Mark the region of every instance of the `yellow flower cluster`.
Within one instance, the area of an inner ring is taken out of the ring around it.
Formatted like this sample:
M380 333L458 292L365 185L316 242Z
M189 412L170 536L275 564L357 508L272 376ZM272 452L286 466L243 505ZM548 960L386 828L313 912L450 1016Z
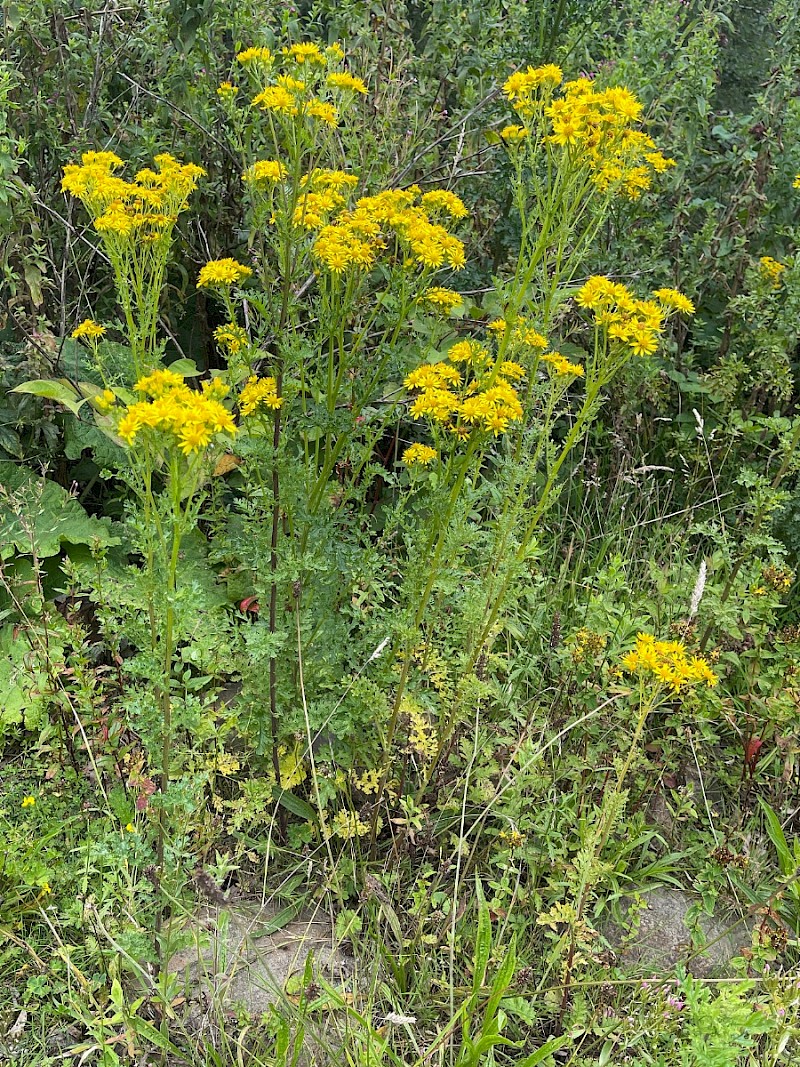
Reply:
M541 359L547 367L552 368L552 373L558 376L564 376L583 377L585 373L584 368L581 364L573 363L560 353L554 351L541 354Z
M778 592L787 592L791 587L795 578L794 572L788 568L778 567L771 565L767 565L762 570L762 579L773 589Z
M795 178L793 182L793 188L800 189L800 174L798 174Z
M239 398L239 406L242 416L249 416L261 406L273 410L277 410L282 406L283 398L277 395L277 383L274 377L259 378L255 375L250 377L241 391Z
M141 242L169 241L178 214L187 207L189 195L196 188L198 179L206 173L202 168L193 164L181 164L166 152L155 157L156 171L146 168L139 171L131 183L113 173L124 165L122 160L113 152L88 152L83 154L81 164L68 164L64 169L62 189L81 200L91 216L98 232L109 240L134 238Z
M218 344L230 354L235 355L244 348L248 346L249 342L246 332L241 327L234 323L227 323L215 329L213 335Z
M434 448L420 443L415 443L404 451L402 457L402 462L409 467L414 466L427 466L437 458L438 454Z
M587 166L601 192L619 192L631 199L636 199L650 186L653 173L661 173L676 164L658 151L653 140L633 126L641 116L642 106L630 91L620 86L597 91L590 79L581 78L565 83L561 95L554 98L554 90L561 84L562 72L556 65L517 71L504 84L503 93L524 121L538 123L549 120L548 144L567 150L572 161ZM505 127L500 136L509 144L520 144L530 133L529 125Z
M224 100L233 98L239 92L239 88L228 81L223 81L216 90L218 96Z
M582 663L588 660L592 660L606 648L606 637L602 634L582 626L574 635L571 652L572 658L575 663Z
M326 80L328 85L338 90L356 92L362 94L367 94L367 87L362 79L345 72L335 72L328 75Z
M248 49L239 54L239 59L255 77L259 90L252 100L252 106L268 112L281 119L298 119L311 118L331 127L338 126L339 114L334 104L315 93L315 83L323 93L341 97L342 92L366 94L367 88L362 79L343 71L333 71L327 74L323 83L319 83L319 75L313 68L325 68L344 57L340 45L332 46L323 53L315 43L305 42L286 47L282 51L283 62L292 64L291 69L296 71L298 66L303 68L303 78L297 78L291 73L282 73L272 76L274 57L265 49Z
M576 298L578 305L593 312L596 324L606 331L610 341L628 348L633 355L642 356L652 354L657 350L660 336L663 332L667 311L687 308L692 303L676 290L657 290L658 302L638 299L624 284L614 282L603 276L592 276L580 289Z
M435 310L445 315L449 315L453 311L459 308L463 305L463 299L461 295L455 291L442 287L429 287L422 295L418 302L427 304Z
M273 55L269 48L263 47L250 47L237 54L237 61L244 66L260 63L266 66L271 66L273 59Z
M682 314L691 315L695 314L695 306L691 300L678 290L671 288L664 287L653 291L653 295L665 309L672 310Z
M227 287L241 281L252 274L252 269L231 258L224 258L208 262L202 267L198 277L197 288L212 288Z
M548 348L548 341L546 337L528 325L527 320L522 316L517 316L512 327L506 319L499 318L489 323L488 329L495 334L504 336L510 328L512 332L509 341L509 350L524 349L537 349L544 350Z
M272 160L261 160L254 163L242 173L242 180L248 184L275 183L283 180L286 176L286 167L278 161Z
M759 261L760 274L769 281L775 289L781 285L781 275L786 270L786 266L773 258L769 256L762 256Z
M106 328L89 318L85 320L77 327L73 331L71 335L73 339L87 338L90 340L97 340L106 333Z
M292 45L287 47L282 50L283 55L295 61L299 64L315 64L324 65L326 61L320 48L315 44L311 42L305 42Z
M641 633L637 635L636 648L624 656L621 662L622 668L627 672L650 676L676 693L694 684L703 683L710 687L716 686L719 680L703 657L690 657L685 646L681 643L672 641L664 642L657 641L653 635Z
M517 124L512 124L504 127L500 132L500 136L505 143L509 145L519 145L529 136L530 131L524 127Z
M561 83L563 76L562 68L554 64L549 64L538 68L528 67L526 71L518 71L511 75L503 85L503 92L506 97L516 108L517 103L530 101L531 97L541 88L552 90ZM518 108L521 112L524 108Z
M464 217L468 212L459 197L445 190L435 190L423 195L417 185L404 189L394 189L358 199L354 209L342 210L331 223L322 227L312 249L317 260L332 273L341 273L352 267L365 270L372 266L380 250L389 249L391 254L403 253L409 261L425 269L437 269L445 266L460 270L465 264L464 244L441 224L433 221L429 215L433 212L443 212L454 218Z
M509 361L499 366L491 362L488 349L474 341L462 341L452 346L448 353L448 361L421 365L404 379L406 387L417 394L411 404L410 413L414 419L424 418L446 427L460 437L468 436L474 426L497 436L507 430L509 423L522 420L523 410L517 393L509 378L515 380L524 375L524 368ZM455 364L465 364L463 376Z
M345 198L333 189L324 189L318 192L309 191L302 194L294 210L292 220L294 226L303 228L307 230L316 230L324 226L331 213L345 204Z
M221 402L228 390L219 379L204 382L202 392L190 389L184 382L183 376L167 369L155 371L137 381L134 387L135 391L144 394L145 398L128 406L117 424L117 434L131 447L141 431L154 430L166 434L177 447L187 456L205 449L217 433L235 434L236 428L231 415Z

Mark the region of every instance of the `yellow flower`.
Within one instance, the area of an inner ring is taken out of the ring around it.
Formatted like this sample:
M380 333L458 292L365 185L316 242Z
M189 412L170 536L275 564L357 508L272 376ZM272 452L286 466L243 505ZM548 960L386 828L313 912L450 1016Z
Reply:
M231 99L239 92L239 88L228 81L223 81L216 90L218 96L219 96L223 99Z
M449 191L440 189L425 193L421 198L422 207L429 210L439 210L457 219L467 217L469 213L461 198Z
M786 270L786 266L773 258L769 256L762 256L759 261L761 275L772 282L773 288L778 288L781 283L781 275Z
M798 174L795 178L793 184L793 188L800 189L800 174Z
M98 395L94 398L94 402L98 408L103 413L107 413L116 402L116 395L109 389L104 389L102 393Z
M334 42L325 49L325 55L334 61L340 61L344 59L345 54L343 49L338 42Z
M477 342L469 340L454 343L448 351L447 356L450 361L454 363L458 363L463 362L471 366L479 366L487 361L489 354L488 349Z
M688 657L686 648L682 643L673 641L657 642L652 634L640 633L637 637L635 649L622 657L621 666L626 672L649 675L659 683L663 684L676 694L694 684L702 683L712 688L718 684L718 678L711 669L707 661L701 657Z
M134 391L143 393L154 398L161 397L167 392L183 385L184 380L183 376L168 369L157 369L149 375L140 378L134 385Z
M567 375L577 377L583 377L585 372L583 366L579 364L575 364L571 362L558 352L544 353L541 358L543 362L552 367L554 372L558 375Z
M362 94L367 94L367 87L363 80L346 72L328 74L326 81L328 85L339 90L356 92Z
M239 406L242 416L250 416L260 405L272 410L280 409L284 398L277 396L277 383L274 377L259 378L255 375L250 377L241 391L239 398Z
M286 177L286 168L281 162L272 160L261 160L254 163L243 172L242 176L242 180L247 183L254 184L262 182L276 183Z
M256 95L252 101L252 106L284 115L293 116L298 115L298 106L295 96L286 88L279 86L269 86Z
M201 269L197 283L197 288L206 287L226 287L242 280L252 274L252 270L231 258L224 258L219 260L210 261Z
M23 800L21 805L23 808L35 806L36 802L35 797L31 795L27 795Z
M324 64L325 60L319 48L316 44L309 42L299 43L283 49L283 54L293 59L300 64L308 63L311 64Z
M693 315L695 311L695 307L692 301L678 290L667 288L662 288L653 291L653 295L657 298L664 307L670 308L687 315Z
M125 831L129 833L135 833L136 829L133 823L130 822L125 825Z
M563 77L561 68L553 64L549 64L542 67L536 68L528 67L526 71L518 71L511 75L503 85L503 93L509 101L524 99L528 97L541 86L549 88L559 85Z
M71 335L72 339L88 338L92 340L100 339L106 332L106 328L89 318L84 320L79 326L74 329Z
M500 137L506 144L513 145L518 145L529 136L529 130L523 126L517 125L506 125L500 132Z
M415 443L404 451L402 457L402 462L408 466L427 466L437 458L438 453L434 448L420 443Z
M463 299L460 294L452 290L442 287L429 287L418 300L421 302L427 303L437 310L447 314L463 305Z
M311 99L305 107L305 113L310 117L315 118L332 127L336 127L338 123L338 110L332 105L316 99Z
M216 328L213 334L214 338L220 346L226 349L230 354L234 355L249 344L248 338L246 332L235 323L228 323Z
M241 64L246 66L257 61L264 64L271 64L273 57L271 51L265 47L250 47L237 54L237 61Z

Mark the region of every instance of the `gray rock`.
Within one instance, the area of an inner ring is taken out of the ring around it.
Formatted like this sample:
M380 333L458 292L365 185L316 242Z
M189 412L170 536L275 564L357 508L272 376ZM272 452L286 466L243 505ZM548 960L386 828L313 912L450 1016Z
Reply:
M339 988L345 988L352 975L352 959L343 953L335 938L333 927L326 914L318 912L304 913L276 929L280 922L278 908L237 903L226 907L202 907L191 919L173 927L171 938L177 949L169 956L168 971L183 978L185 997L192 1004L213 1004L217 1007L242 1006L255 1018L283 997L287 981L294 975L302 975L309 953L313 953L315 974Z
M703 945L693 946L692 932L686 921L689 910L697 901L697 897L682 890L659 887L640 894L646 906L640 910L629 905L622 925L609 923L603 932L617 952L620 965L624 967L635 966L648 971L667 971L682 962L694 976L702 977L725 971L729 962L751 943L752 921L738 921L736 917L702 915L698 923Z

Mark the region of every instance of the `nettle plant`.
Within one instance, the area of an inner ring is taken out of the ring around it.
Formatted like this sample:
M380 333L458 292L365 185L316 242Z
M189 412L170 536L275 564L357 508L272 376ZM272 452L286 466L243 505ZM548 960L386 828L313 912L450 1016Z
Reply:
M379 831L381 802L420 800L466 711L487 697L486 663L517 582L528 574L539 527L558 491L560 469L597 414L604 389L628 361L655 353L673 315L694 310L682 293L663 288L643 299L617 280L596 277L572 287L591 242L618 197L637 199L669 162L638 127L640 104L622 87L598 91L587 78L565 83L555 65L515 73L502 89L517 118L497 139L514 163L514 194L523 236L516 263L485 302L496 314L490 323L452 287L467 254L457 231L469 213L452 190L419 184L375 190L347 166L364 114L367 85L346 69L343 49L303 42L280 51L250 47L236 57L240 85L225 81L217 90L234 150L240 152L249 234L246 264L225 254L202 267L197 284L216 301L225 319L214 333L225 366L196 389L186 363L162 367L156 314L172 230L202 172L163 156L129 183L117 175L122 163L113 153L90 153L65 173L65 188L85 202L113 266L131 352L131 379L111 369L98 324L79 326L104 384L79 386L71 402L91 404L97 425L126 450L126 476L139 506L130 523L147 587L141 629L157 699L161 793L170 789L178 665L196 622L181 604L181 547L201 526L232 593L246 608L230 670L243 680L240 731L252 740L252 761L265 754L264 780L273 798L311 779L316 833L349 838ZM330 752L353 768L352 781L322 773Z

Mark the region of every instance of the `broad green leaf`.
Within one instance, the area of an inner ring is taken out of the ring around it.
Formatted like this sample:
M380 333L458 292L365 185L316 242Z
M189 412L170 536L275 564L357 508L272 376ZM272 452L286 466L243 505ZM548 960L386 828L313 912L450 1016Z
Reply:
M0 465L0 483L6 492L0 500L0 556L6 560L19 553L44 558L58 555L65 543L81 545L106 547L120 542L111 533L109 520L96 518L87 514L77 500L55 482L35 475L24 467L4 460Z
M169 365L167 369L186 378L199 376L200 372L197 367L194 361L188 358L180 358Z
M26 393L54 400L62 404L76 415L84 402L75 388L65 379L53 380L45 379L43 380L32 380L21 384L9 391L20 393Z

